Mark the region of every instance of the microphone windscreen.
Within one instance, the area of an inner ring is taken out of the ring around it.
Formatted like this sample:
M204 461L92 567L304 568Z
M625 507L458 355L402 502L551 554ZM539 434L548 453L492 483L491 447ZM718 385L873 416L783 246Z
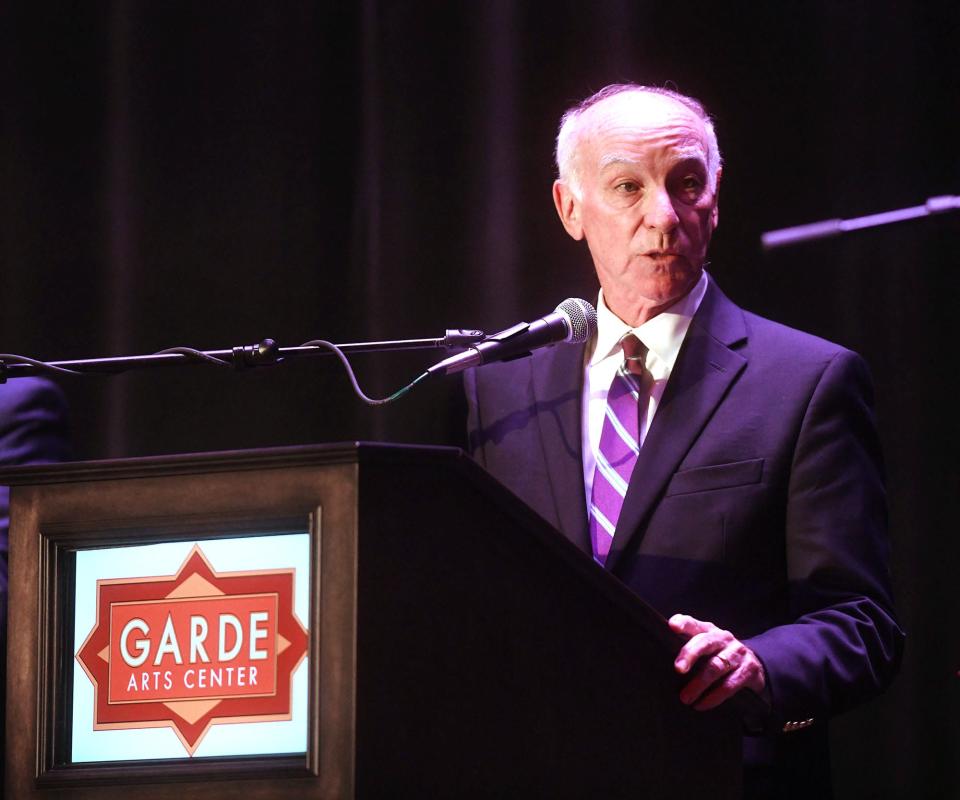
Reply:
M595 308L585 300L578 298L568 298L558 305L555 310L566 318L569 324L568 334L564 341L572 343L582 343L587 341L597 329L597 314Z

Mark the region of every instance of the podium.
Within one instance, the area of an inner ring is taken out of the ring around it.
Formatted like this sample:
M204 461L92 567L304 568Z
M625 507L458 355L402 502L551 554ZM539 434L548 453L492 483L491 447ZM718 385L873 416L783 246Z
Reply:
M739 797L742 720L735 703L705 714L690 710L677 699L681 682L671 665L681 642L658 615L457 449L352 443L15 468L0 474L12 490L7 678L6 797L11 798L298 798L653 798L682 796ZM276 568L289 542L306 555L298 568ZM296 727L293 750L266 733L279 724ZM235 743L210 754L203 749L215 734Z

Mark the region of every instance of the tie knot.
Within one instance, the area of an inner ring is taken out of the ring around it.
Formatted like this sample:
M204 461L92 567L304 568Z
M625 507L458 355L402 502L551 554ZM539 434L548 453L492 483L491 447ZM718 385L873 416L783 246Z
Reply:
M623 369L628 372L635 375L642 375L645 371L645 362L648 349L633 333L627 333L620 341L624 357L624 362Z

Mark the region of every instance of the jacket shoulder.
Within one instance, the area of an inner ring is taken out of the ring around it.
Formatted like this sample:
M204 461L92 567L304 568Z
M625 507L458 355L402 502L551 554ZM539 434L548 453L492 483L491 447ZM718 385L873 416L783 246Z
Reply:
M66 400L62 391L57 385L43 378L18 378L0 386L0 463L13 464L40 463L70 459L68 412Z
M11 379L6 383L0 385L0 413L6 417L15 416L39 407L58 411L65 411L66 403L62 390L54 383L44 378L30 377Z
M798 377L802 374L852 374L869 384L873 382L866 362L860 354L840 344L768 319L748 311L742 311L748 334L744 352L758 368L764 363Z
M818 336L763 317L743 309L742 313L750 337L755 338L764 345L815 357L831 359L842 353L853 354L853 351L839 344Z

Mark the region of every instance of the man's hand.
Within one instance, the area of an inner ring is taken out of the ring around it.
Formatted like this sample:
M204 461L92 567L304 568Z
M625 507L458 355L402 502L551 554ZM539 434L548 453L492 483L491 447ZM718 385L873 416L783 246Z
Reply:
M763 666L753 651L738 640L730 632L721 629L709 622L701 621L687 615L677 614L669 619L671 629L690 638L680 651L675 661L675 668L679 673L692 675L680 694L681 701L700 711L712 709L724 702L742 689L747 688L762 696L766 685L766 678Z

